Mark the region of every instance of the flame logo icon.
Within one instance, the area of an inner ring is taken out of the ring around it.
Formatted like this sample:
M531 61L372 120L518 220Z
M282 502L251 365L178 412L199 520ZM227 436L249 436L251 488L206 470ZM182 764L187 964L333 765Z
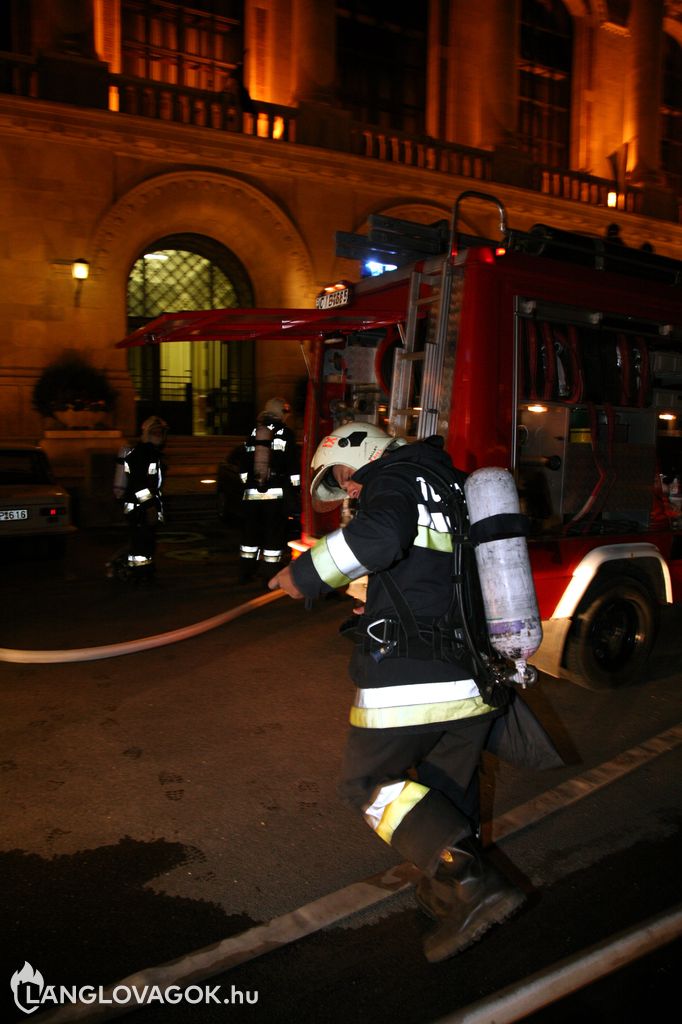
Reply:
M28 1014L33 1013L38 1007L38 1003L36 999L36 1005L29 1007L22 1005L21 996L26 995L25 986L34 986L38 988L36 994L39 998L44 986L44 979L42 975L39 971L34 971L31 965L25 961L21 971L16 971L12 976L10 984L14 995L14 999L17 1006L21 1011Z

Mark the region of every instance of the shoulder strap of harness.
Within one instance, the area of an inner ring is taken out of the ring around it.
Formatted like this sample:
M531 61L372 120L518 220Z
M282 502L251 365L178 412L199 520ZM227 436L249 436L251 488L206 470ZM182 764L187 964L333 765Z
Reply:
M453 479L423 464L404 461L401 465L417 471L427 479L444 501L448 512L453 540L453 599L446 618L451 620L454 613L459 620L464 641L473 663L479 689L486 703L494 707L505 706L509 700L509 689L497 680L492 667L496 657L490 645L487 628L483 615L477 568L473 554L473 545L469 536L469 521L463 485L467 475L454 467ZM396 608L403 628L409 635L413 625L418 635L418 626L413 614L393 580L386 581L391 578L387 570L379 575ZM463 555L465 550L470 552L466 575L463 571ZM405 619L401 607L401 603L407 611Z

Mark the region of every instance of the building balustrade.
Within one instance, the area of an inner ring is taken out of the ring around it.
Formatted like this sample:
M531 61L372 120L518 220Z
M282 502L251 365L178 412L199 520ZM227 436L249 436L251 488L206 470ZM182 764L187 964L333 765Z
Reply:
M36 62L30 57L0 51L0 93L8 93L19 96L34 97L38 96L37 83L37 69Z
M527 161L521 182L497 171L495 152L464 146L427 137L418 137L394 131L387 131L353 122L350 127L349 149L353 155L403 166L415 167L479 181L515 184L550 197L593 206L614 206L617 211L645 213L642 190L628 185L618 187L613 180L599 178L584 172L550 167ZM244 109L230 93L211 92L168 83L107 72L110 112L223 131L232 131L265 139L296 142L297 108L280 106L248 99L248 109ZM0 52L0 92L28 98L51 99L41 93L40 64L27 56ZM679 223L682 219L682 207L679 200L657 216ZM333 119L336 113L330 107L329 118Z
M356 123L351 130L351 149L354 154L375 159L482 180L492 180L492 152L485 150L475 149L426 137L415 137L396 132L387 132Z
M202 90L151 80L111 74L110 79L110 106L122 113L225 131L233 131L264 138L294 141L295 109L262 102L249 101L250 110L243 109L230 94Z
M532 164L532 185L533 189L551 197L600 206L614 205L609 203L609 196L616 196L615 205L618 211L637 213L642 212L642 195L641 190L627 186L619 190L613 180L595 177L584 172L563 170L538 164Z

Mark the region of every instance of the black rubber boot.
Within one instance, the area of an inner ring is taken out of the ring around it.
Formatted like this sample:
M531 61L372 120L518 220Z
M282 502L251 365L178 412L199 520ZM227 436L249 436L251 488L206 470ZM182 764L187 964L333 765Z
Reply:
M471 836L442 852L440 865L433 877L424 876L417 885L416 896L421 909L439 923L424 939L424 952L429 962L438 962L455 955L480 939L490 927L505 920L519 908L525 900L524 893L505 879L485 857L479 843Z

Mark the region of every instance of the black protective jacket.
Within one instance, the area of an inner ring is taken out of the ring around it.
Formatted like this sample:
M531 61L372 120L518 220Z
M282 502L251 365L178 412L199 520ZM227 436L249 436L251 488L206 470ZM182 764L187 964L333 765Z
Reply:
M120 460L123 468L123 491L124 513L129 514L141 508L155 508L160 521L163 517L162 490L163 474L162 453L160 447L149 442L140 441L131 449L124 454Z
M370 637L382 635L384 618L395 621L399 616L379 573L386 569L421 626L439 623L450 609L453 595L453 537L443 501L429 481L428 469L434 470L462 491L464 475L454 468L439 436L400 448L361 468L353 478L363 485L356 517L344 528L327 536L292 564L293 580L306 597L315 597L369 573L367 599L349 672L357 687L356 704L350 721L358 726L385 728L408 726L418 728L460 718L490 713L492 709L483 701L473 679L471 663L463 648L451 650L446 658L420 651L420 657L396 648L384 655ZM386 687L385 696L376 691Z

